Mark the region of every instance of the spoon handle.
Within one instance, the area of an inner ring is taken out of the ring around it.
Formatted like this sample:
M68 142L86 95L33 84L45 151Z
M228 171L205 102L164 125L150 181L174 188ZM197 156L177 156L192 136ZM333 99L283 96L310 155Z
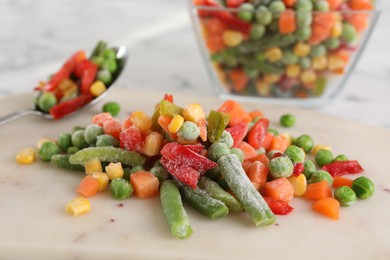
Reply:
M24 110L19 110L0 117L0 126L3 125L12 121L28 115L42 115L42 113L38 111L36 111L32 109L22 109Z

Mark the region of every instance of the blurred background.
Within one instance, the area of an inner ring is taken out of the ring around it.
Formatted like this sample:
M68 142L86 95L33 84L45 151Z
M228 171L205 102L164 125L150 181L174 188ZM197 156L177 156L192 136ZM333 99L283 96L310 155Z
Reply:
M187 0L92 0L0 0L0 96L31 91L37 82L59 68L66 58L79 49L91 50L99 39L105 40L111 45L125 45L129 47L130 55L124 74L120 79L120 86L136 91L140 89L160 90L169 93L181 92L191 95L214 95L206 69L203 63L193 30L189 13ZM355 70L343 91L333 103L319 111L374 125L390 128L390 57L390 1L382 0L381 7L382 13L370 41Z

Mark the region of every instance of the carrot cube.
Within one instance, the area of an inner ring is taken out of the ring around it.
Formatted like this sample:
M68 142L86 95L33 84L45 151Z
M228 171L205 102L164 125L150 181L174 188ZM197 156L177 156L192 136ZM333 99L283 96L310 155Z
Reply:
M157 177L156 177L151 173L147 171L140 171L130 175L130 181L134 189L134 195L139 198L143 199L144 198L149 198L158 195L159 189L159 182Z

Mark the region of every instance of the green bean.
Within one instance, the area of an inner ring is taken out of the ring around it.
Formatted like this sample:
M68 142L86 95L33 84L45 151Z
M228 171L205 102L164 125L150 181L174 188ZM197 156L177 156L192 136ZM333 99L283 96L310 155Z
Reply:
M134 167L138 165L143 165L145 162L145 158L136 152L132 151L128 151L120 148L110 147L90 147L81 150L76 153L70 157L70 163L75 164L79 164L83 165L90 160L96 158L103 162L120 162L125 165L128 165Z
M356 194L357 198L362 199L367 199L374 195L375 191L374 183L368 178L364 176L362 176L355 179L352 184L352 188L353 190Z
M40 146L37 153L39 158L43 160L44 161L50 161L51 157L55 155L60 153L61 151L59 147L56 143L49 141L47 142L45 142L42 144Z
M67 155L68 154L74 154L80 150L80 149L74 146L72 146L70 147L66 150Z
M217 181L221 179L221 173L219 167L215 167L215 168L210 169L206 172L204 176L205 176L215 181Z
M71 155L67 154L56 154L51 157L50 162L57 167L69 170L78 171L84 171L84 166L76 164L71 164L69 161L69 159Z
M88 145L94 146L96 145L97 137L98 136L104 134L103 128L101 126L94 124L92 124L87 126L84 132L84 138Z
M68 148L72 146L71 135L70 133L62 133L58 138L57 142L62 151L67 151Z
M189 219L184 208L181 200L181 196L178 188L175 182L171 180L167 180L162 183L160 189L160 196L161 206L166 220L170 228L171 234L175 237L181 239L188 238L193 233L190 223Z
M346 186L344 186L337 188L334 192L334 198L339 201L340 205L343 206L348 206L352 205L356 202L357 198L356 194L355 193L350 187Z
M229 211L233 212L237 212L242 211L242 207L240 203L236 198L219 186L219 184L212 180L206 177L203 177L199 180L198 184L201 189L203 189L210 194L210 196L214 198L223 202L229 209Z
M242 167L241 163L237 156L233 154L221 157L218 161L218 164L221 170L221 172L228 185L232 190L242 205L245 210L253 220L256 226L263 226L272 224L276 220L274 215L258 191L257 191L249 180L245 172Z
M103 51L104 50L106 49L107 45L108 44L104 41L99 41L95 47L94 48L91 54L90 58L93 58L99 56Z
M110 184L110 190L113 197L118 200L123 200L129 198L133 193L133 188L130 182L124 179L120 178L116 178L112 180Z
M161 165L160 166L156 166L152 167L149 171L158 178L159 182L161 183L166 180L168 179L169 175L168 171Z
M102 111L110 113L114 117L118 115L121 109L120 104L118 102L114 102L114 101L112 102L108 102L103 105Z
M85 136L85 130L76 130L76 131L72 133L71 140L72 140L72 144L80 149L81 149L85 148L89 146L85 139L84 134Z
M294 166L290 158L286 156L281 156L271 159L271 160L269 164L269 170L271 175L276 178L287 177L291 176L292 175Z

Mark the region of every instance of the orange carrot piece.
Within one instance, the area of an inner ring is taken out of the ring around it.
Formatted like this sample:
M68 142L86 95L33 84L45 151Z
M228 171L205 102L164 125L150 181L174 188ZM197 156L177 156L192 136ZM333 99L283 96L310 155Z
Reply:
M373 5L371 1L372 0L350 0L348 3L350 8L353 10L371 10L373 9Z
M230 81L231 79L233 89L237 92L242 92L245 88L247 84L249 79L248 78L244 71L241 69L234 69L229 72Z
M252 110L254 111L249 112L249 114L252 119L252 120L256 118L263 118L264 116L264 115L261 111L257 110Z
M208 34L211 35L222 35L226 27L222 21L216 18L210 18L212 19L208 19L205 23L205 26Z
M264 148L267 151L269 151L273 140L274 136L271 132L267 132L260 146Z
M294 190L291 184L288 180L287 178L283 177L284 178L279 178L272 181L266 182L264 186L264 192L265 196L280 200L287 202L290 202L293 198L294 194Z
M292 33L296 31L296 22L295 13L293 10L289 9L287 9L287 10L281 13L279 19L279 32L282 34L287 34Z
M350 16L346 18L349 23L354 26L358 33L359 32L363 32L368 26L368 18L367 14L351 14Z
M290 142L286 137L279 135L273 137L272 142L270 146L269 150L277 150L283 153L287 148L289 146Z
M258 155L249 159L249 161L253 162L258 161L259 161L264 164L268 166L270 160L269 159L266 155L267 154L258 154Z
M218 110L218 112L222 112L227 113L230 115L229 126L232 126L236 124L241 123L243 122L248 123L252 120L250 116L238 102L234 100L226 100L221 106Z
M312 207L313 210L335 220L338 220L339 218L340 203L335 199L330 197L325 197L315 202Z
M268 166L264 164L259 161L255 161L250 167L248 171L246 172L249 179L252 183L255 183L260 185L258 186L263 186L267 181L269 170Z
M104 112L102 113L97 114L92 117L92 123L95 124L100 125L98 126L103 126L103 123L108 120L113 118L111 114L107 112Z
M351 188L352 186L353 179L352 181L352 179L340 176L335 176L334 178L333 176L333 181L334 179L332 186L334 188L338 188L343 186L347 186Z
M134 195L137 197L142 199L157 196L159 191L159 182L157 178L151 173L147 171L140 171L130 175L130 182L134 189Z
M98 191L99 184L97 180L90 175L88 175L84 177L77 188L77 192L81 195L87 198L94 196Z
M111 135L117 139L119 140L119 136L122 129L122 124L118 121L120 120L116 119L112 118L107 120L103 123L103 130L105 134L107 134Z
M329 4L329 9L333 11L336 10L338 10L343 1L344 0L327 0Z
M207 123L206 119L200 119L197 123L198 128L199 126L200 132L200 136L201 140L205 142L206 140L207 142Z
M223 42L222 37L218 35L214 35L206 38L206 45L210 53L217 53L225 48L225 46Z
M290 8L294 6L296 2L296 0L283 0L284 4L288 7L290 7Z
M326 197L332 197L332 192L331 188L329 184L326 180L325 180L318 182L309 184L307 187L306 193L305 194L305 198L311 200L319 200Z
M160 115L158 119L158 123L165 132L168 133L172 140L176 140L177 139L177 135L176 133L172 133L168 130L168 126L172 120L173 119L166 115Z
M237 145L233 147L238 148L244 153L244 160L248 160L258 155L257 151L250 145L247 142L243 141Z

